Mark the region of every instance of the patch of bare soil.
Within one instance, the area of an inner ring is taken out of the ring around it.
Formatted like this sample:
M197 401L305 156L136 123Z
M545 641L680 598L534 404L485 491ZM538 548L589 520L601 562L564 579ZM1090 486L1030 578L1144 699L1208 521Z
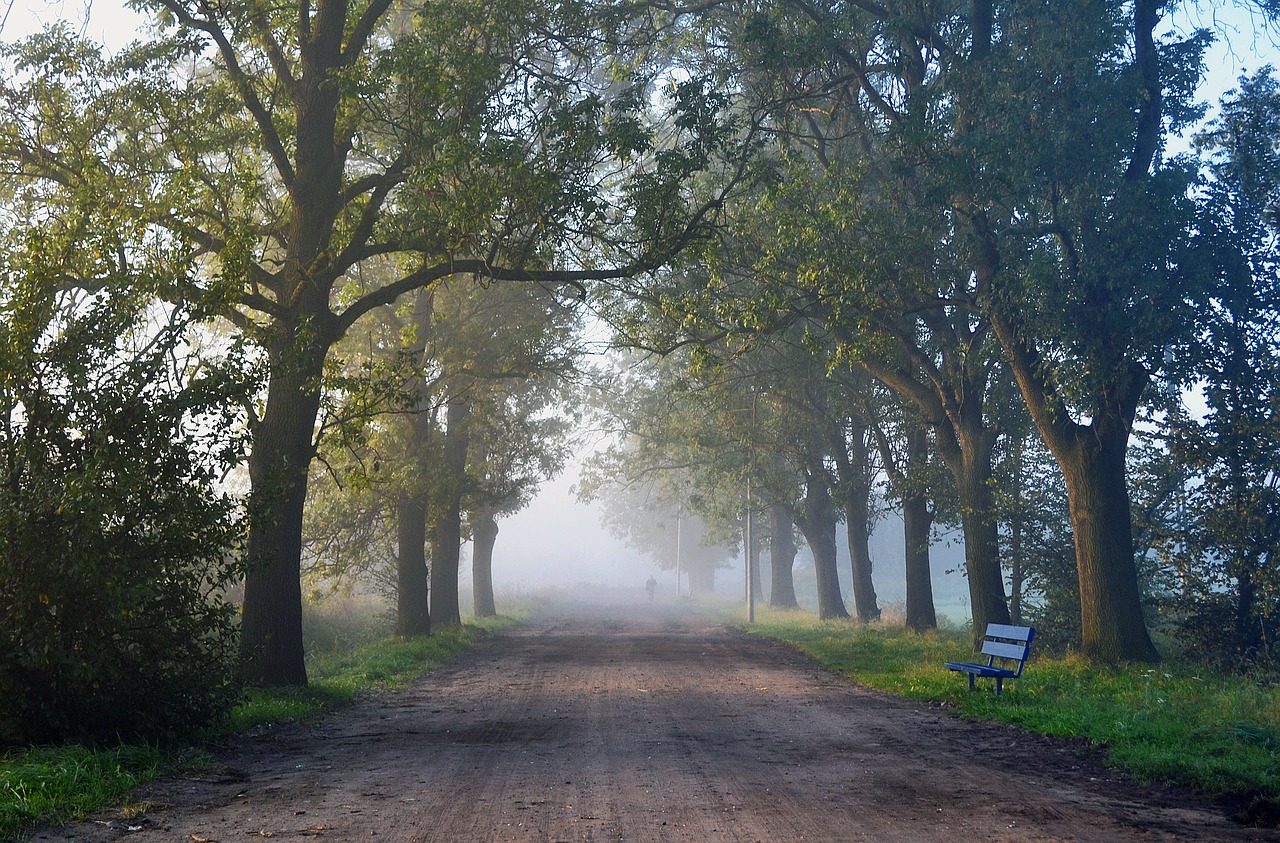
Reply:
M1276 832L1237 827L1216 807L1183 792L1138 786L1103 765L1097 752L1076 744L1032 735L1006 726L964 721L933 708L849 684L787 647L730 631L677 608L644 605L540 620L516 632L489 637L449 667L426 676L411 690L380 695L330 716L319 728L290 728L246 739L223 757L222 775L153 783L132 798L165 806L127 823L105 817L66 828L36 832L35 840L245 841L253 838L416 841L1001 841L1256 841L1280 839Z

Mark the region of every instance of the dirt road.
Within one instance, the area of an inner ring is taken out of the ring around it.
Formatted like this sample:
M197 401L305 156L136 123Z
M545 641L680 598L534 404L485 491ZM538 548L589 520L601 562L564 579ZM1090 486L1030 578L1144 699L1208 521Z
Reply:
M430 675L411 690L379 696L339 712L314 729L292 729L250 739L223 760L230 772L213 780L161 782L134 797L164 803L133 830L99 821L39 834L37 840L244 841L255 838L414 841L1014 841L1232 841L1280 839L1275 832L1237 828L1211 806L1182 794L1137 786L1101 766L1097 753L996 725L966 722L929 707L851 685L783 646L753 639L676 609L648 606L544 619L516 632L489 638L448 668Z

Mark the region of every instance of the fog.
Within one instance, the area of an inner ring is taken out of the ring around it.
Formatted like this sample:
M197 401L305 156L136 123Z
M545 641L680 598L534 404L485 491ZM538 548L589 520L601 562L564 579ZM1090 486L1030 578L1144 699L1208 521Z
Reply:
M499 532L493 558L493 577L496 590L510 589L525 590L551 587L568 588L581 585L634 587L639 591L650 574L662 581L664 576L674 581L674 574L659 572L656 564L609 534L602 524L596 505L579 503L571 489L578 479L578 468L572 465L563 475L544 484L535 500L523 511L498 522Z
M633 589L639 599L646 579L651 575L657 579L659 597L675 594L675 571L661 571L655 562L611 535L602 525L596 505L580 503L571 490L578 478L577 467L573 466L558 478L545 484L527 509L501 521L493 561L493 578L497 592L523 592L544 590L601 591L611 589ZM940 623L959 627L969 620L967 585L963 576L963 544L958 531L937 536L931 550L934 597ZM905 598L904 547L901 518L891 511L879 521L871 537L874 587L885 615L901 614ZM816 611L816 595L811 558L802 542L794 573L798 599L805 608ZM744 599L745 573L740 556L716 572L715 593L723 598ZM850 564L842 524L837 535L840 580L847 604L852 608ZM768 554L762 560L764 587L768 590ZM469 567L463 574L464 585L469 583Z

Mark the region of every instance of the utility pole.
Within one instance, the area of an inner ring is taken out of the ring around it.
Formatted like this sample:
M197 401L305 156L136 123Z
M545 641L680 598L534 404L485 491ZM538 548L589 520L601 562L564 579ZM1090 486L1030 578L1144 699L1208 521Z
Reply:
M755 617L755 587L752 562L753 532L752 498L751 493L751 476L748 475L746 488L745 547L746 586L747 592L748 623L754 623Z
M682 524L682 509L677 511L677 524L675 564L676 580L676 587L675 591L677 598L681 596L681 588L680 584L681 574L681 546Z
M745 548L746 588L747 594L748 624L755 622L755 586L752 561L753 539L753 520L752 481L755 468L755 434L757 394L753 389L752 394L751 423L749 430L749 461L746 485Z

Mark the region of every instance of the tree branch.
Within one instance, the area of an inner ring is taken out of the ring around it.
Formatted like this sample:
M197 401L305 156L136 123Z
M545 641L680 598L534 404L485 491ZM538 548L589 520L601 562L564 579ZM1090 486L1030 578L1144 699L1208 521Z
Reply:
M213 41L219 52L230 76L240 94L242 101L253 117L263 138L267 151L285 186L292 192L295 181L295 174L287 152L273 124L270 113L254 91L249 77L240 64L234 47L221 27L211 20L198 18L191 14L179 0L157 0L162 6L172 12L180 23L189 28L206 33Z

